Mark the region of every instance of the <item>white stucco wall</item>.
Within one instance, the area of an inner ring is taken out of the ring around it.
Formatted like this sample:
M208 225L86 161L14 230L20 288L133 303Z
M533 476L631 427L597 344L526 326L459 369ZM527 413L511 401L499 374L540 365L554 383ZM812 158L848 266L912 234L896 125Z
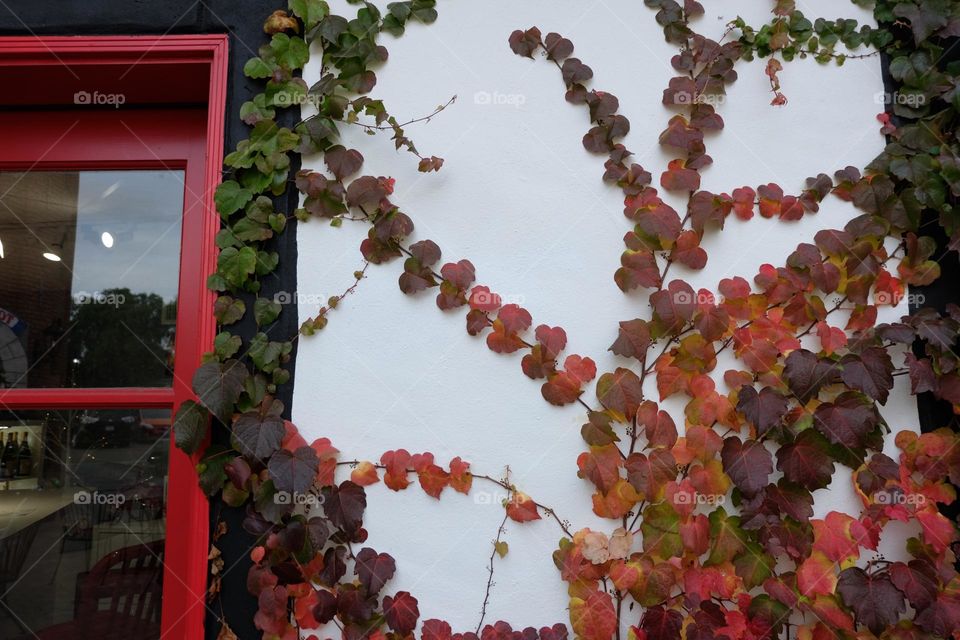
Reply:
M459 100L429 124L407 128L422 153L447 160L440 174L419 174L414 157L394 151L387 134L372 138L348 128L344 143L363 151L365 173L396 177L394 201L416 221L414 240L430 238L442 247L444 262L468 257L477 268L478 281L531 311L535 323L564 326L569 338L567 352L593 357L601 373L627 363L608 352L620 320L650 316L644 292L622 295L612 280L630 223L623 216L622 194L601 182L603 158L586 153L579 140L589 127L586 109L565 103L559 72L549 63L516 57L506 43L511 30L536 25L572 39L578 56L595 71L591 87L615 93L633 128L625 143L656 180L668 160L656 141L670 114L661 103L675 49L666 43L652 11L636 0L463 0L438 2L439 20L429 27L411 24L403 38L384 37L390 54L374 92L401 121L425 115L455 94ZM293 418L308 439L329 436L345 457L376 460L384 450L432 451L442 465L459 454L478 472L499 475L508 464L517 485L579 527L614 528L591 515L591 485L576 476L583 408L550 406L540 397L539 384L522 375L519 356L499 356L465 332L463 312L439 312L432 293L409 298L397 288L401 262L372 267L358 289L331 317L327 329L299 343ZM786 64L781 79L789 104L773 108L763 62L743 63L721 112L727 128L706 140L714 164L703 172L703 189L718 191L773 182L796 194L806 177L852 165L863 168L882 148L876 94L882 90L880 60L875 57L835 67L804 60ZM421 619L443 617L458 630L472 630L477 621L487 579L486 562L503 510L480 482L471 497L445 491L439 503L415 487L396 495L381 483L367 488L369 545L398 559L398 574L387 589L411 591L420 601ZM565 586L550 559L561 534L555 522L544 520L525 525L507 523L510 554L498 562L487 622L503 619L520 626L567 622ZM782 264L798 242L811 241L817 229L839 227L856 214L852 207L830 196L818 214L793 223L756 218L744 223L731 217L722 233L707 234L708 267L700 272L670 271L696 286L715 290L718 280L738 274L751 281L761 263ZM298 228L300 295L323 300L343 289L363 262L358 247L368 227L349 223L338 229L313 221ZM699 30L717 39L737 13L758 26L769 17L770 1L709 1ZM883 413L894 429L917 428L916 407L900 379ZM817 492L817 517L832 509L855 508L848 469L840 468L834 489ZM852 4L813 0L797 3L808 17L871 19ZM300 304L300 319L315 315L318 305ZM881 320L906 313L904 307L881 312ZM310 84L319 77L315 61L305 73ZM304 167L323 168L319 159L304 158Z

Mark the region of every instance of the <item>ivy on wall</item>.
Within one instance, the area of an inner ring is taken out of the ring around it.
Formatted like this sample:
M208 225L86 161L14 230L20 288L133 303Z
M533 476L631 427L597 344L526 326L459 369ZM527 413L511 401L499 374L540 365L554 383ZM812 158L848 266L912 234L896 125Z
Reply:
M960 34L960 5L943 0L854 0L873 9L879 29L847 19L810 21L790 0L776 0L770 22L756 27L735 19L719 43L696 32L703 7L695 0L645 0L676 54L671 61L675 74L662 96L667 122L658 142L675 156L658 176L659 188L686 198L686 211L677 211L660 197L653 178L622 143L631 126L614 95L590 87L593 71L574 55L571 39L533 27L509 34L513 52L556 66L570 104L583 106L590 120L582 146L604 160L602 179L623 191L627 235L614 282L623 291L646 289L651 309L612 328L610 348L623 365L600 375L591 358L568 353L564 329L534 322L529 312L478 283L476 266L463 257L447 262L431 239L409 243L414 221L393 202L394 179L364 174L362 153L339 144L339 130L352 126L385 133L426 172L441 170L443 159L419 153L398 120L371 93L387 55L379 34L401 35L411 20L429 24L437 18L434 0L391 2L384 11L360 1L355 18L333 15L323 0L292 0L264 22L270 40L245 67L246 75L266 81L264 91L240 110L252 133L224 159L230 173L217 190L219 260L208 286L220 293L215 310L222 331L193 381L198 400L181 405L174 422L177 446L196 457L202 489L248 511L244 527L258 536L247 585L260 604L254 621L266 640L292 640L332 622L348 640L421 636L429 640L524 638L609 640L626 630L636 640L775 638L960 638L960 580L954 568L958 529L937 507L955 501L960 472L960 437L951 430L896 434L897 460L880 452L888 427L879 412L898 376L908 376L912 393L931 393L960 413L960 308L924 309L893 324L877 324L877 307L898 304L908 287L930 284L940 276L937 245L924 221L933 215L955 251L960 245L957 66L940 64L947 42ZM345 460L325 437L307 444L272 394L287 380L292 341L274 341L266 332L282 311L280 302L255 295L280 260L264 243L285 231L290 215L275 210L273 199L294 184L304 197L297 219L369 225L360 249L366 266L299 331L305 337L325 328L331 312L364 280L368 266L404 258L398 285L408 295L434 294L440 311L464 314L466 329L498 354L519 354L522 373L541 382L542 397L552 405L580 404L585 411L578 475L594 487L593 511L611 522L610 532L578 528L505 478L478 473L460 456L443 465L429 452L388 451L377 461ZM721 194L700 189L701 175L712 163L705 144L725 126L717 107L743 59L764 58L774 107L789 100L778 76L783 64L807 55L831 65L883 51L900 89L890 112L879 117L889 145L869 166L813 176L792 196L777 184L736 186ZM505 490L504 516L489 556L490 577L477 628L457 634L443 620L422 620L415 595L387 587L399 566L392 556L364 546L365 487L381 481L394 492L416 484L437 500L447 490L468 493L477 481ZM505 622L484 625L495 563L510 553L503 525L551 519L564 535L553 557L569 595L569 624L517 631ZM702 270L709 260L701 240L721 230L728 216L798 219L832 196L852 203L862 212L840 229L821 231L777 265L763 265L751 281L735 276L699 292L675 275L679 268ZM813 518L813 492L830 486L846 469L863 506L860 513ZM876 553L881 532L890 521L908 522L916 533L903 542L908 561L889 561ZM277 111L310 100L319 111L290 129L276 124ZM325 170L289 173L293 154L322 154ZM211 418L230 426L231 445L204 446ZM251 313L261 332L246 344L228 328ZM313 51L321 56L320 81L309 87L299 75ZM683 399L683 415L672 415L659 404L670 397ZM717 356L727 351L740 368L718 372ZM235 637L225 623L220 638Z

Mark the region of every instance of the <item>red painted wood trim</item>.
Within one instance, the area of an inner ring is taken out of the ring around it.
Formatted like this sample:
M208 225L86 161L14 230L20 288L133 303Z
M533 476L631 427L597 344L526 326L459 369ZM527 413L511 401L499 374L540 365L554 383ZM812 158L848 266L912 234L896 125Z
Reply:
M211 350L216 329L212 311L215 294L205 289L206 276L215 270L216 254L214 238L220 226L212 195L221 178L227 73L227 39L226 35L178 36L0 37L0 68L18 66L38 67L36 83L43 83L43 66L63 73L63 66L86 65L154 65L152 73L175 76L202 68L210 88L205 110L78 110L5 112L0 120L0 169L123 168L182 168L186 173L174 383L171 389L39 389L5 390L0 395L0 406L17 409L98 406L176 407L194 395L189 384L204 352ZM195 461L171 446L162 626L164 640L203 640L209 530L207 501L196 481ZM150 92L149 85L138 90Z
M5 409L21 410L26 409L67 409L88 406L107 408L159 408L170 407L175 401L174 389L130 388L113 389L69 388L67 389L5 389L0 392L0 405Z

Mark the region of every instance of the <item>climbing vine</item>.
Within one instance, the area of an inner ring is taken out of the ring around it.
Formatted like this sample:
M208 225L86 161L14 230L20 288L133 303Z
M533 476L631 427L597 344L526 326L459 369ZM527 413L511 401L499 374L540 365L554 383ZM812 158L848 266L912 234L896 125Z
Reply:
M564 329L534 322L529 312L478 281L475 265L462 257L444 262L439 244L425 239L410 243L414 220L393 201L394 179L363 174L363 154L339 143L343 126L389 133L395 146L414 155L421 172L441 171L443 159L421 154L404 129L445 109L401 124L372 93L387 55L380 33L400 35L411 20L429 24L437 18L434 0L391 2L384 11L361 1L354 18L333 15L323 0L292 0L263 25L271 39L243 69L249 77L265 80L265 91L240 109L251 135L224 159L229 171L216 193L219 259L208 285L220 294L214 311L222 332L194 380L197 401L181 405L175 420L176 445L196 458L202 489L246 510L245 528L259 537L247 583L260 604L254 621L266 640L291 640L335 624L346 639L411 637L417 630L427 640L523 638L608 640L626 631L637 640L773 638L960 638L960 580L954 567L957 529L938 507L954 502L960 475L960 436L946 426L930 433L899 432L896 459L881 452L888 426L880 413L898 376L908 376L913 394L928 393L960 413L960 308L925 308L895 323L877 324L878 306L898 304L907 289L936 281L943 252L933 234L943 231L953 252L960 246L957 63L942 63L945 47L960 34L960 6L945 0L854 0L873 9L879 29L847 19L809 21L791 0L776 0L770 22L757 27L735 19L719 43L696 32L703 7L695 0L644 0L676 52L662 102L668 114L659 144L675 156L658 176L659 188L687 200L680 213L660 197L651 172L638 165L622 141L631 128L614 95L590 87L593 73L565 36L531 27L508 35L513 53L556 66L568 103L584 106L589 122L582 146L603 159L602 179L622 190L628 228L613 282L625 292L645 288L651 308L613 327L611 349L623 366L599 375L593 359L568 352ZM294 340L272 336L283 306L260 289L281 258L268 247L291 218L272 199L293 186L304 196L297 220L369 225L360 249L365 265L299 331L304 337L326 328L330 314L363 281L369 267L404 258L398 284L406 295L434 294L440 311L464 314L466 330L498 354L520 354L520 367L552 405L580 404L585 411L578 476L593 486L592 511L611 521L610 532L578 528L504 478L482 473L459 456L442 465L430 452L387 451L376 461L344 460L326 437L308 443L283 415L275 390L286 381ZM883 52L901 96L879 117L888 147L868 166L815 175L792 196L777 184L732 187L728 194L702 190L701 175L713 164L705 143L725 127L718 107L740 61L764 57L774 108L789 102L777 72L799 56L830 64ZM490 576L477 629L456 634L443 620L421 620L416 596L387 588L398 567L392 556L365 546L366 487L379 482L395 492L416 484L433 499L486 482L505 491L504 515L489 555ZM552 557L569 594L569 624L517 631L505 622L484 625L495 563L508 555L504 524L551 519L563 537ZM850 202L862 212L840 229L822 230L776 265L764 264L753 278L723 278L715 290L695 290L675 272L707 266L703 237L722 228L729 215L793 220L815 212L828 196ZM814 519L813 494L847 475L863 505L858 515L835 512ZM914 527L902 546L907 561L889 560L876 553L881 533L892 520ZM289 129L276 121L279 110L310 101L318 111ZM322 153L325 170L291 172L291 154ZM319 81L310 87L299 75L313 51L321 55ZM230 444L207 445L210 420L229 426ZM246 344L229 329L250 314L259 330ZM684 401L682 417L661 408L668 397ZM722 352L733 354L738 368L716 371ZM235 637L224 621L221 638Z

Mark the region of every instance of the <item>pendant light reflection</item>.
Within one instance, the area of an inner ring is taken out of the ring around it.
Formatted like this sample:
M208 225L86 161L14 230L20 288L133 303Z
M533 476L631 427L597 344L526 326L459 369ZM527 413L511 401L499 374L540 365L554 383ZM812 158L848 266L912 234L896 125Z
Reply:
M101 241L104 247L109 249L114 246L114 238L111 233L105 231L101 235Z
M0 242L0 259L4 259L5 257L3 244L1 239Z
M45 252L41 255L46 259L53 262L61 262L61 258L58 254L50 252Z

